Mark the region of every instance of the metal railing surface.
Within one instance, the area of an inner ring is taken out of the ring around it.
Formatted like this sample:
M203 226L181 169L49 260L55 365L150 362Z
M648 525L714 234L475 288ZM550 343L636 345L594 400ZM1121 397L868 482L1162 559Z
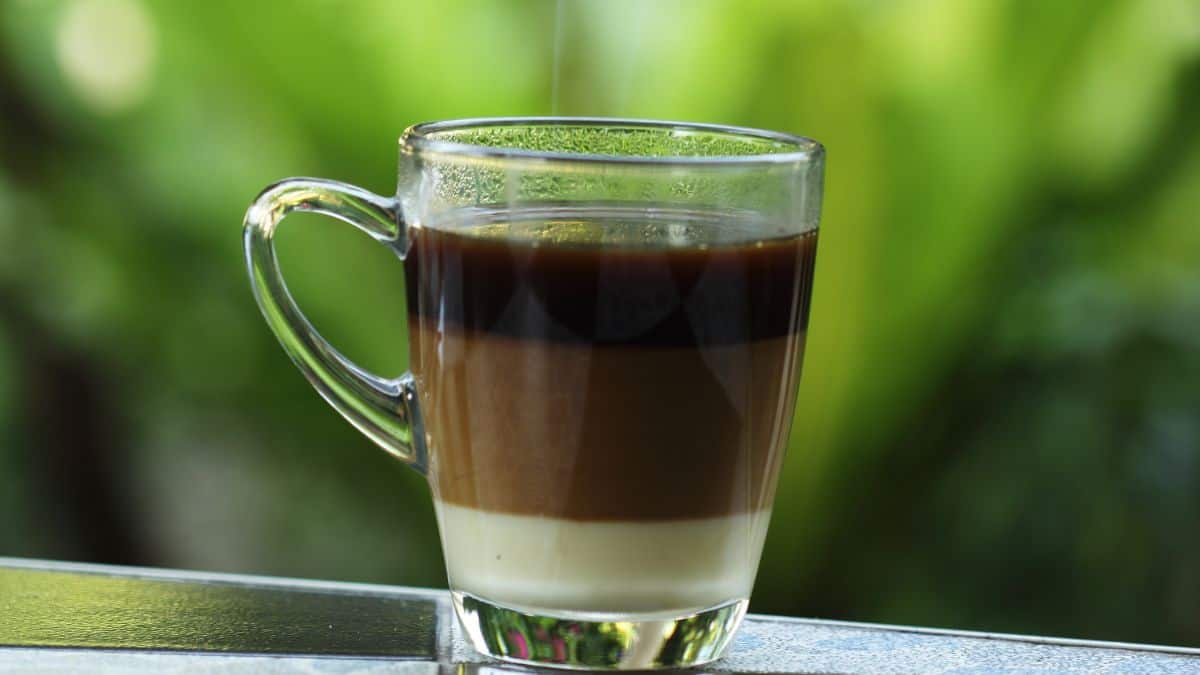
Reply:
M0 673L118 672L327 673L495 673L532 671L483 659L463 641L445 591L376 585L0 558ZM715 673L1084 673L1200 673L1200 649L1009 635L885 625L749 615L728 657L702 670Z

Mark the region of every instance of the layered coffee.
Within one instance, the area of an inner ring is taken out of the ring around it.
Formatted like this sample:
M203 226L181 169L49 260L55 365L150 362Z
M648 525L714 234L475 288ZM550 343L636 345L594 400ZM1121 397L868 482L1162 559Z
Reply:
M413 227L406 266L412 366L422 403L431 482L452 587L509 606L562 610L663 612L705 608L750 595L791 421L807 318L817 232L763 239L762 228L735 217L639 210L634 214L583 212L491 216Z

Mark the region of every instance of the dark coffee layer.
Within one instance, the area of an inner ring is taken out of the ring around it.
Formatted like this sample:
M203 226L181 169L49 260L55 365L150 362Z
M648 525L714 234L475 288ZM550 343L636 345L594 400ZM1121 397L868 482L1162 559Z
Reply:
M416 227L407 260L409 313L442 326L456 326L467 334L487 333L539 340L604 345L675 346L732 344L783 336L805 329L816 239L815 232L798 237L705 248L549 246L506 239L474 236Z
M417 380L430 454L430 477L436 495L447 502L492 511L585 520L635 521L710 517L768 509L787 440L805 334L816 234L741 244L725 242L704 247L701 235L682 246L564 245L555 239L517 239L518 225L499 224L499 237L414 227L407 268L412 368ZM612 234L613 229L590 222L553 221L539 231ZM653 223L635 233L670 230Z

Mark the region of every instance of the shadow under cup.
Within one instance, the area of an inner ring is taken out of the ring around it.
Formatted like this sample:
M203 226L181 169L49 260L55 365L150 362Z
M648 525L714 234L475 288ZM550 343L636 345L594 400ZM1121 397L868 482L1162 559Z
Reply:
M429 475L455 606L473 645L485 654L518 661L581 668L643 668L696 665L721 656L745 612L761 552L793 412L807 323L819 215L823 154L816 142L781 134L736 128L617 120L509 119L437 123L412 127L401 140L400 182L395 201L327 181L290 181L298 196L277 185L266 192L247 215L247 250L260 304L283 344L324 397L368 436ZM312 331L281 286L270 244L278 220L294 207L321 211L352 222L395 249L405 261L411 373L395 381L377 378L349 363Z

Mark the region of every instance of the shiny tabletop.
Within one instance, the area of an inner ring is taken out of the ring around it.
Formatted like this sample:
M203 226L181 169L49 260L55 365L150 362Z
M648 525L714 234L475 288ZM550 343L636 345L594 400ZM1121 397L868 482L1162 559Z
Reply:
M463 640L446 592L402 587L56 562L0 557L0 673L120 672L333 673L533 672L529 668L509 666L477 656ZM702 670L717 673L1145 673L1200 673L1200 649L1050 638L750 615L726 658Z

